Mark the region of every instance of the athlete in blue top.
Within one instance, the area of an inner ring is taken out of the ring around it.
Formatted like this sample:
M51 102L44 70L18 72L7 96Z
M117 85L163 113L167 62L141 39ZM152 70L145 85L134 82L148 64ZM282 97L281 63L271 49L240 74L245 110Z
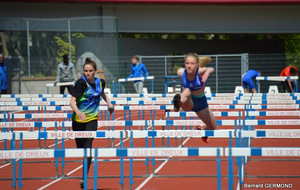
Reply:
M256 93L257 92L255 88L255 86L252 80L257 77L262 75L261 74L261 73L255 70L248 70L247 72L242 75L242 85L244 89L244 92L247 93L248 93L248 91L247 87L249 87L251 89L252 93Z
M4 63L4 57L2 53L0 55L0 94L7 94L7 67Z
M139 57L137 56L133 56L132 58L131 73L129 77L127 78L131 78L133 77L135 78L140 77L144 77L143 74L144 72L146 77L150 76L149 75L146 68L144 64L140 63L139 62ZM137 93L140 94L143 92L143 80L137 80L135 81L134 82L134 87Z
M217 123L215 118L211 110L209 109L206 97L204 93L205 86L207 79L210 74L214 72L214 69L211 67L199 67L199 65L204 65L212 60L210 57L198 57L198 54L190 53L186 55L184 64L186 68L178 68L177 74L181 79L184 89L181 94L179 93L175 95L173 100L174 104L174 111L179 111L181 106L185 111L194 111L198 116L206 125L205 129L210 130L214 130L218 129ZM202 137L203 141L207 143L208 141L208 137Z

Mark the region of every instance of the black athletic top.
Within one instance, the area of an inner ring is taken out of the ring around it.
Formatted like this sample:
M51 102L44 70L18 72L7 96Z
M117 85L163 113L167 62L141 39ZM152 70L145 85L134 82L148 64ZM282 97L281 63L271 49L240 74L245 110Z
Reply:
M71 90L70 94L77 99L78 98L84 93L87 87L86 81L82 78L78 80L75 85L73 89ZM100 79L102 84L103 89L102 93L104 91L105 85L105 81L104 79ZM89 83L90 86L94 89L96 89L95 83Z

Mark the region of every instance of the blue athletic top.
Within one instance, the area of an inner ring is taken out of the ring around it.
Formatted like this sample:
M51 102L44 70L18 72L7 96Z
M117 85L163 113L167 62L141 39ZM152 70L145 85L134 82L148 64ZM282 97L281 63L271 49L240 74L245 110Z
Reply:
M79 110L86 115L86 121L82 121L80 120L78 115L74 112L73 111L73 115L72 119L77 122L84 123L86 123L93 120L97 120L98 118L99 109L100 97L103 90L103 87L100 79L96 78L95 79L95 83L96 89L93 89L86 79L84 75L82 78L86 83L87 87L84 93L77 99L76 100L77 105Z
M0 90L4 90L7 89L7 69L6 65L5 65L2 63L0 63Z
M255 77L260 76L260 73L258 71L254 70L248 70L244 76L243 79L243 81L251 80Z
M187 78L187 74L185 69L184 71L181 79L182 83L182 84L185 88L189 88L191 91L195 91L200 89L204 86L203 85L201 81L201 77L200 79L198 72L199 68L197 68L197 73L196 71L195 79L193 81L189 81Z

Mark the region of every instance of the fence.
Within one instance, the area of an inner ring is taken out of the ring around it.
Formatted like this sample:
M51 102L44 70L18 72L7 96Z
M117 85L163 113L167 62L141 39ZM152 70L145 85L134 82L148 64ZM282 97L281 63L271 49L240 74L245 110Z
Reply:
M230 55L210 55L212 62L207 66L215 68L215 72L210 78L207 83L207 86L210 86L215 93L221 92L225 92L234 85L234 86L241 85L233 83L233 81L239 81L241 77L241 74L248 70L248 54L232 54ZM183 67L184 59L184 55L180 56L141 56L141 61L146 65L152 64L152 67L147 67L149 73L154 73L157 75L154 75L156 80L154 82L155 89L159 89L159 91L165 92L164 80L166 76L172 76L177 75L177 68ZM222 80L225 78L231 78L231 80ZM228 72L228 69L231 69L232 72Z
M263 76L279 76L282 69L292 62L297 62L300 58L288 58L283 54L268 54L258 55L239 54L235 55L209 55L212 57L212 61L208 66L215 67L215 72L210 77L206 86L210 86L213 93L230 93L234 92L236 86L241 86L241 74L248 69L254 69L262 72ZM184 56L141 56L141 61L145 64L150 76L155 76L154 85L154 89L153 93L165 93L165 76L176 76L176 70L183 65L184 60ZM130 75L131 56L117 58L117 56L113 57L103 56L100 61L95 53L93 59L98 59L101 64L99 68L104 70L106 83L108 88L120 89L117 79L126 78ZM21 86L22 76L27 76L27 58L23 57L13 57L11 59L13 71L13 93L22 93ZM32 79L41 78L40 75L45 76L44 78L55 80L56 68L57 63L51 67L52 72L48 72L45 65L38 61L31 62L31 66L38 69L41 74L37 74L34 78L32 71ZM265 81L261 86L261 92L266 94L270 85L278 85L279 92L283 92L280 81ZM135 93L132 82L125 82L121 84L122 93ZM84 62L84 56L76 57L76 68L81 69ZM152 83L150 80L144 82L144 87L148 88L148 92L150 92ZM34 93L41 93L39 92L31 92Z
M109 63L118 61L118 44L117 23L115 17L79 17L77 18L38 19L26 18L0 18L0 31L2 44L6 44L3 48L4 53L12 56L12 62L6 63L12 63L13 73L10 78L14 78L13 76L20 75L14 81L18 80L23 76L31 79L36 78L47 78L51 80L55 80L57 64L61 62L63 54L68 53L71 61L79 67L75 68L80 71L82 70L81 64L86 57L90 57L97 63L98 69L104 69L107 74L114 65L103 62L101 57L109 57ZM9 93L19 93L21 86L15 87ZM15 59L21 62L13 61Z

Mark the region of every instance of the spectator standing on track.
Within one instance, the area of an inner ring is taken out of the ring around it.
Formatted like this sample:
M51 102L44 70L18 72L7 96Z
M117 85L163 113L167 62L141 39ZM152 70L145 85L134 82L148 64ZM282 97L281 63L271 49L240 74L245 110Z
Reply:
M131 78L133 77L135 78L140 77L144 77L143 74L144 72L146 77L150 76L149 75L145 66L145 65L139 62L139 57L137 56L133 56L131 61L132 61L131 69L131 73L129 77L127 78ZM142 94L143 90L144 81L142 80L135 80L137 81L133 81L135 90L136 90L136 93L141 94Z
M1 52L0 57L0 94L7 94L7 67L4 62L4 56Z
M63 57L63 62L60 63L57 68L57 75L55 83L61 82L72 82L77 80L77 77L74 64L71 62L69 62L68 54L64 54ZM64 94L65 88L67 88L69 92L70 93L73 87L73 85L70 85L66 86L60 86L60 94Z
M281 82L283 87L284 92L294 93L293 92L295 91L293 90L296 85L295 86L295 81L290 79L287 79L283 82ZM291 66L284 68L281 73L280 76L289 76L293 75L296 76L297 74L297 68L294 66Z
M95 78L95 74L97 70L97 66L95 62L87 58L87 59L83 67L84 76L81 77L76 83L74 87L70 92L71 96L70 105L73 110L72 123L72 127L73 131L97 131L97 123L99 111L100 96L107 102L109 112L112 113L114 112L114 108L109 99L104 91L105 85L105 80L101 79ZM77 148L92 148L93 138L75 138ZM90 167L92 157L88 157L88 172ZM81 179L80 183L81 189L85 185ZM84 178L84 171L83 173L83 180Z
M177 74L181 79L182 84L184 88L183 93L178 93L174 96L173 100L174 106L174 111L178 112L181 108L186 111L194 111L202 121L206 124L205 128L198 127L197 129L217 130L218 128L216 120L213 114L208 105L206 97L204 91L206 82L210 74L214 72L214 69L211 67L204 67L207 63L211 61L211 57L198 57L198 55L194 53L190 53L185 56L184 62L185 68L180 68L177 70ZM202 137L202 140L208 144L209 138L207 137Z
M248 93L248 86L249 88L250 89L252 93L256 93L257 92L255 88L255 84L253 83L253 79L255 79L257 77L261 76L261 73L255 70L248 70L247 72L242 75L242 85L245 93Z

